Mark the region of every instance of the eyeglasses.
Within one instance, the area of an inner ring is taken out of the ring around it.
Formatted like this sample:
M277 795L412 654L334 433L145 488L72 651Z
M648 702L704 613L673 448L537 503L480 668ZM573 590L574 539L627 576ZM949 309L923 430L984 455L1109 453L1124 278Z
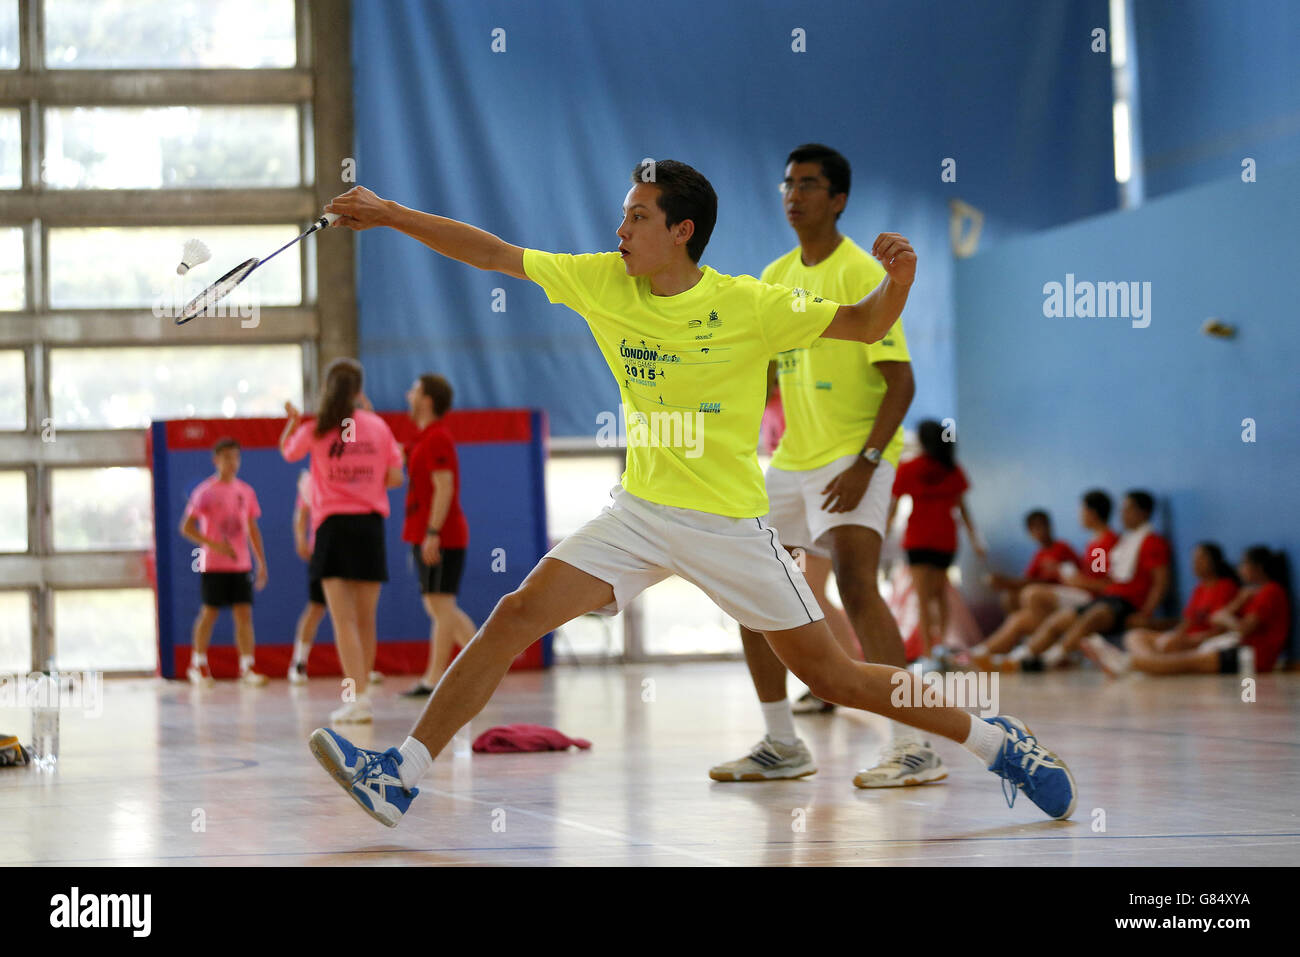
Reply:
M791 192L796 192L802 195L807 195L818 189L830 189L829 183L822 183L815 180L805 179L797 182L793 182L789 180L782 181L778 186L778 191L784 196Z

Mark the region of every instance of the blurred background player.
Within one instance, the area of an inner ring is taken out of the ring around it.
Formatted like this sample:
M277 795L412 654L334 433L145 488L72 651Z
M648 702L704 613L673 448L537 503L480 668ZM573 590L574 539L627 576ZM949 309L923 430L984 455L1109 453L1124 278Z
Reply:
M431 619L430 650L429 660L420 681L403 695L419 698L431 694L450 660L454 647L465 647L478 628L457 604L457 596L469 540L469 529L459 501L460 481L459 465L453 440L442 420L453 404L453 388L444 377L427 373L418 378L406 394L411 416L420 433L411 447L407 462L408 480L403 540L411 545L424 605Z
M1071 612L1085 605L1102 592L1109 583L1109 552L1119 537L1107 524L1113 507L1110 496L1102 490L1094 489L1083 494L1079 515L1080 524L1093 535L1078 558L1077 567L1060 567L1060 584L1040 583L1028 584L1023 590L1019 605L987 639L969 651L969 660L978 670L988 670L1000 665L1000 656L1008 652L1023 658L1029 654L1027 646L1016 646L1035 631L1050 615L1059 610Z
M1248 549L1237 567L1244 585L1230 603L1210 616L1209 629L1198 644L1190 648L1172 640L1162 641L1147 632L1135 631L1126 636L1127 654L1095 635L1084 639L1084 652L1113 677L1132 669L1154 675L1194 673L1244 673L1272 671L1286 643L1290 627L1289 570L1285 554L1259 544Z
M231 608L239 657L239 681L252 686L264 685L268 678L254 670L255 642L251 610L253 589L262 590L267 582L267 569L262 539L256 520L261 514L254 489L236 477L240 466L240 445L232 438L221 438L213 446L212 457L217 473L200 483L189 498L179 534L200 546L201 608L193 626L193 650L186 676L197 685L213 682L206 655L212 632L221 608ZM253 554L258 565L255 583L250 580Z
M903 443L902 422L916 389L900 317L880 341L868 343L819 338L809 347L779 353L776 368L786 427L765 477L770 510L765 520L776 528L786 548L803 551L805 574L838 643L851 659L906 667L902 636L878 589L878 568L894 473ZM877 287L886 274L874 258L836 228L851 188L851 166L842 154L821 144L803 144L788 155L780 188L787 218L800 243L763 270L761 280L835 302L857 302ZM830 712L834 706L806 693L792 709L786 695L786 668L760 633L741 627L742 643L766 724L766 736L746 756L710 769L713 780L742 781L797 777L816 771L812 755L794 730L792 713ZM854 783L861 787L889 787L923 783L947 776L939 757L913 728L891 721L892 740L875 767L859 772ZM852 630L842 635L833 627L838 609L823 594L831 568Z
M307 663L314 638L326 611L324 592L319 578L312 577L309 568L308 600L296 622L293 654L287 676L291 684L304 684L308 682ZM315 538L315 531L311 523L311 478L309 470L302 470L299 478L293 516L293 528L296 552L301 559L310 564Z
M918 426L918 437L923 453L899 465L894 479L889 524L897 507L897 500L905 495L912 497L912 506L902 543L917 596L922 669L931 670L931 648L942 645L948 627L947 574L957 551L957 530L952 512L958 509L974 549L982 560L986 555L965 502L964 493L971 485L955 458L955 440L945 438L943 425L935 420L925 420Z
M279 444L285 460L292 462L309 455L312 484L312 524L315 536L309 575L321 580L344 675L352 684L344 693L344 704L330 715L333 722L371 722L373 713L368 687L376 656L376 613L381 587L388 577L384 539L384 521L390 512L387 489L401 486L403 479L401 450L386 422L368 409L362 389L364 372L358 361L338 358L328 367L315 421L301 422L301 412L286 402L287 423Z
M1028 534L1039 546L1019 578L993 572L989 577L989 586L999 592L1004 609L1008 613L1013 612L1022 606L1024 593L1029 586L1039 583L1061 584L1064 569L1078 567L1079 559L1066 541L1054 539L1050 515L1045 510L1035 509L1025 515L1025 527Z

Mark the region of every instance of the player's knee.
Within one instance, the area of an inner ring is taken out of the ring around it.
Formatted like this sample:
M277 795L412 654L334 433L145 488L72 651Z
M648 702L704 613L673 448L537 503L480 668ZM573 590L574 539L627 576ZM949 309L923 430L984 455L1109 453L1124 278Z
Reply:
M508 593L499 600L493 613L493 618L499 618L515 626L522 626L527 625L536 617L537 609L535 600L523 588Z

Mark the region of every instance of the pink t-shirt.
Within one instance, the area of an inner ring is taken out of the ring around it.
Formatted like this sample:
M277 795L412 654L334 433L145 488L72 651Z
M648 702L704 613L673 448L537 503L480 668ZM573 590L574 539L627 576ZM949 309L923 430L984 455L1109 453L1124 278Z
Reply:
M191 495L184 515L196 517L201 535L217 541L228 540L236 555L232 558L201 546L200 557L200 571L205 572L246 572L252 570L248 533L250 522L262 515L254 490L246 483L236 478L226 483L214 475L200 483Z
M311 517L313 534L330 515L378 513L386 518L389 514L389 503L385 479L388 468L402 466L401 449L388 426L377 414L357 408L349 425L316 437L314 420L304 421L286 441L283 453L286 460L292 462L310 454L310 469L312 488Z

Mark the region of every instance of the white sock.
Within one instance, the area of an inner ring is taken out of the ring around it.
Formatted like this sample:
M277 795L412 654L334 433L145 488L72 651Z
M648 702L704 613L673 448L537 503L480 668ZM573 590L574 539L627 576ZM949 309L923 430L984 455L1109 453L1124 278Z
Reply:
M401 781L403 787L409 790L414 787L432 764L432 759L425 745L413 737L408 736L402 745L398 749L403 759L399 766L399 773Z
M196 653L192 655L191 665L195 667L202 667L207 665L207 657L206 653Z
M241 655L239 661L240 674L244 674L252 670L254 662L254 655Z
M967 739L963 742L963 746L981 760L986 768L991 766L1001 751L1006 739L1006 731L1001 727L971 714L971 727Z
M1012 661L1022 661L1031 656L1030 648L1028 643L1024 643L1015 647L1007 656L1007 660Z
M1066 652L1062 644L1057 644L1048 648L1041 656L1044 665L1050 667L1054 667L1066 658Z
M926 743L919 730L903 724L897 721L890 721L891 743L895 745L917 745Z
M296 668L298 664L303 664L308 660L310 649L310 645L295 641L291 665L291 668Z
M768 703L760 703L768 735L775 740L787 745L793 745L799 740L794 728L793 713L788 699L784 698L779 701Z

